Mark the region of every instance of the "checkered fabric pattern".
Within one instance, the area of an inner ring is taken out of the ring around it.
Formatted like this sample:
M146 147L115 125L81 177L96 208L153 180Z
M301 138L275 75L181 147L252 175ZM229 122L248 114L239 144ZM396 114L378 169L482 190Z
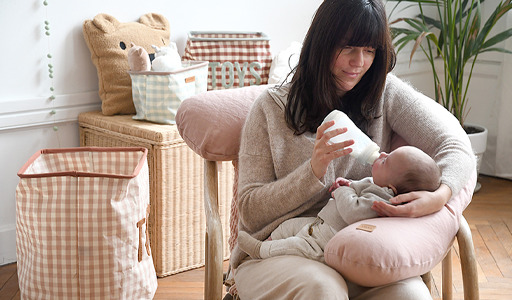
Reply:
M61 149L48 149L37 152L22 168L18 174L20 178L16 193L16 223L18 279L22 299L152 299L157 289L157 279L149 249L146 223L141 227L136 225L147 220L149 201L149 179L146 148L67 148Z
M184 55L183 60L209 61L208 74L208 90L233 88L254 85L267 84L272 60L269 39L266 35L260 32L193 32L189 33Z
M132 93L136 114L133 118L137 120L145 120L162 124L175 124L175 118L176 112L182 101L192 96L207 91L207 62L188 62L183 64L184 68L178 71L172 72L129 72L132 80Z

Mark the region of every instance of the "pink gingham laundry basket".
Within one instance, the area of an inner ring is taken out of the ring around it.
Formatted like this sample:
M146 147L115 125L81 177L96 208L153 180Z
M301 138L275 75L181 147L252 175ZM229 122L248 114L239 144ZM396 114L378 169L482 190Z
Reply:
M18 172L20 179L16 192L16 226L18 279L22 299L152 299L157 289L157 279L151 256L147 227L149 200L149 180L147 160L147 149L130 147L116 148L83 147L79 148L43 149L34 154Z

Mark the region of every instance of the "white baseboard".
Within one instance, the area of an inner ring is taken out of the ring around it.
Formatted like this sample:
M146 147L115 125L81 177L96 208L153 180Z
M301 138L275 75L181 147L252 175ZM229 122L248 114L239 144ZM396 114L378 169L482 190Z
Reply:
M16 262L16 235L15 224L9 225L0 226L0 265L3 265L11 263Z

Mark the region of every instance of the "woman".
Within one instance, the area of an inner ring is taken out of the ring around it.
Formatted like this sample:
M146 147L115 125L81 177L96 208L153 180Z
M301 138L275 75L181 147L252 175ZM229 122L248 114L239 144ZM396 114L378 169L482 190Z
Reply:
M344 129L323 132L334 123L319 124L332 109L342 110L386 152L391 151L392 141L401 136L408 144L418 147L435 159L442 172L441 185L435 192L422 191L403 194L391 199L393 204L404 203L398 206L375 202L373 208L379 215L418 217L438 211L468 181L475 164L469 141L456 119L433 100L422 95L390 73L396 63L383 3L378 0L325 0L317 11L304 41L299 61L291 82L280 87L271 88L256 100L244 126L239 156L239 228L260 240L265 240L277 226L289 218L315 216L329 198L328 190L337 176L358 179L371 175L371 166L362 165L349 156L351 140L334 144L326 143L332 136L344 133ZM381 287L365 288L344 280L340 274L322 263L300 257L280 256L262 260L252 260L235 247L230 258L237 289L242 299L431 299L429 292L419 276Z

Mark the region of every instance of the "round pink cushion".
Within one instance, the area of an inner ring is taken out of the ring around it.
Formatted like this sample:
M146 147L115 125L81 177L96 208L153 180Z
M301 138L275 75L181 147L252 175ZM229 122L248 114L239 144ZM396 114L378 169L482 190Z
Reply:
M476 182L476 171L464 188L455 196L450 199L443 209L433 214L418 218L409 218L387 217L370 219L357 222L341 230L327 244L324 253L326 263L337 271L346 279L360 285L370 287L382 285L408 278L421 275L433 269L441 261L452 244L459 227L462 212L470 202ZM356 229L361 224L368 224L376 226L373 232Z
M216 161L229 161L237 158L239 149L241 132L247 115L253 102L269 86L265 85L238 88L236 89L216 90L208 91L191 97L183 101L178 110L175 118L178 130L181 136L190 148L202 157L209 160Z

